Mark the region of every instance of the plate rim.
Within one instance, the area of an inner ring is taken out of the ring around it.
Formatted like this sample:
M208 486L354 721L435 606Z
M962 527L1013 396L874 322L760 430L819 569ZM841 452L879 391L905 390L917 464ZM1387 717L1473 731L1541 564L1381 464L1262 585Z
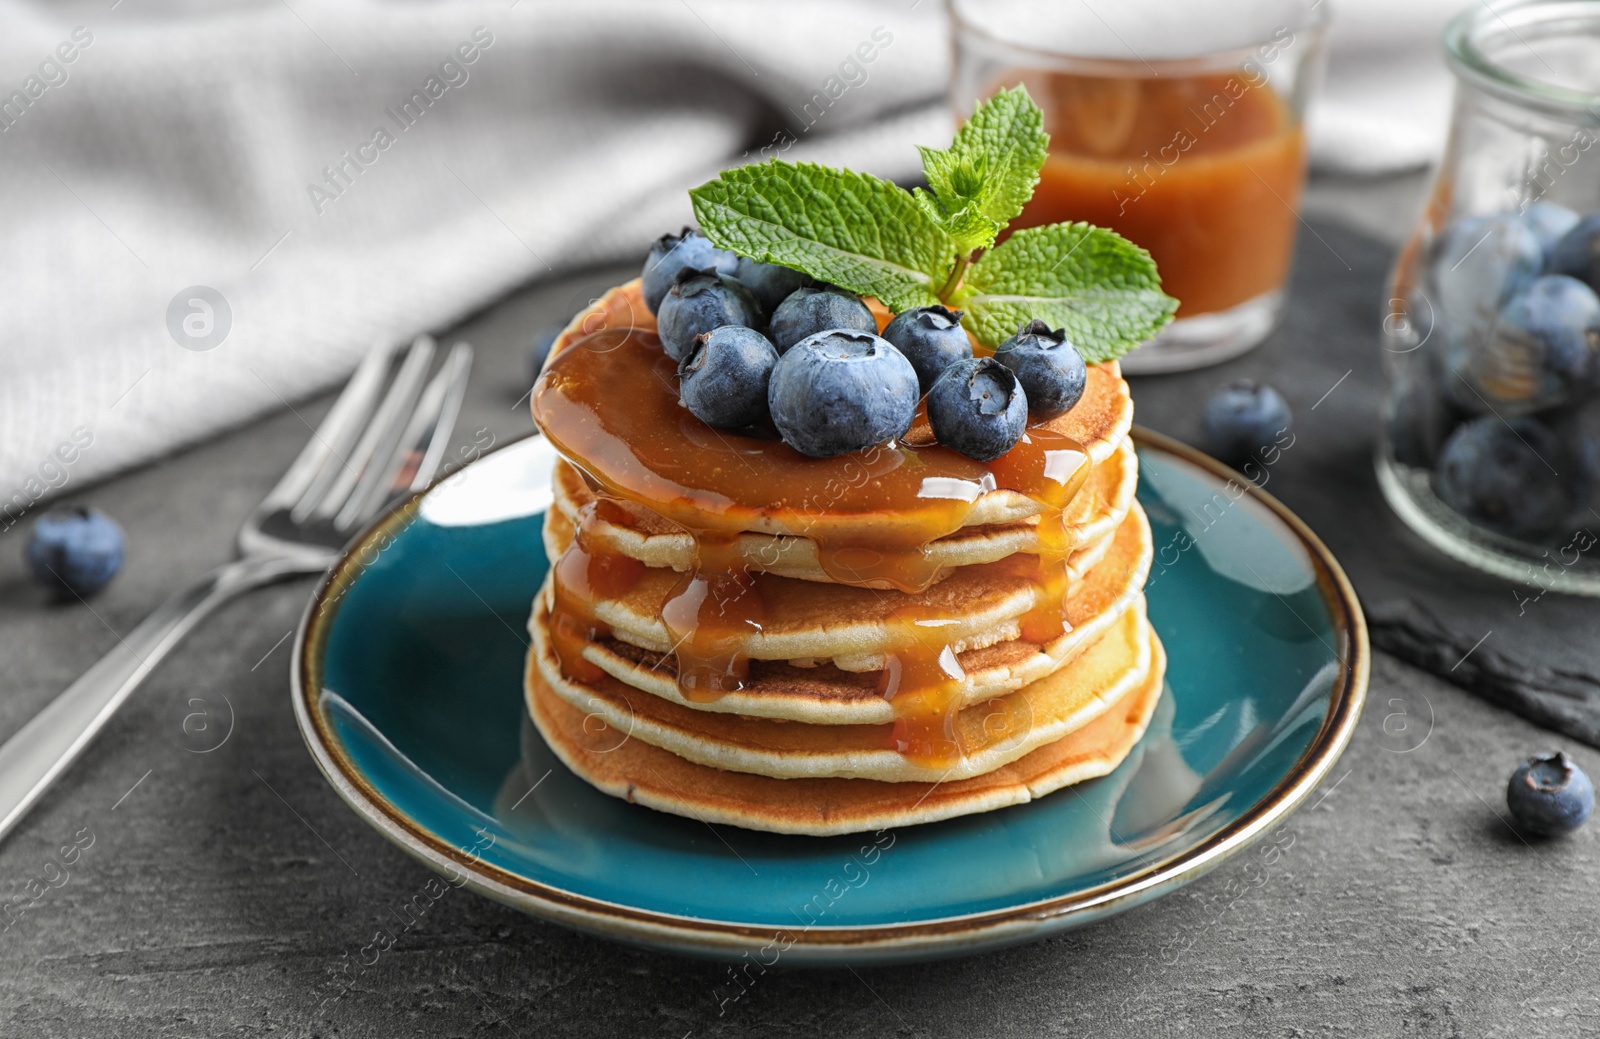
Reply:
M469 849L452 846L410 818L368 782L351 761L312 698L321 692L320 664L339 600L367 567L361 561L374 544L411 519L434 484L396 504L354 536L312 591L297 629L291 661L291 696L298 729L321 773L358 816L407 853L441 874L458 874L449 881L548 920L591 933L680 952L719 955L780 947L797 960L827 961L830 954L930 955L957 945L960 951L1009 944L1111 915L1195 879L1230 858L1287 815L1313 791L1347 747L1358 722L1368 687L1371 653L1364 613L1345 572L1318 536L1286 505L1239 473L1189 445L1135 424L1130 433L1138 447L1177 457L1225 483L1236 484L1273 514L1308 552L1319 591L1333 618L1344 666L1317 734L1280 780L1237 819L1196 845L1121 877L1078 892L976 912L919 921L803 928L686 916L607 901L518 875L482 860ZM536 431L500 444L469 464L539 437Z

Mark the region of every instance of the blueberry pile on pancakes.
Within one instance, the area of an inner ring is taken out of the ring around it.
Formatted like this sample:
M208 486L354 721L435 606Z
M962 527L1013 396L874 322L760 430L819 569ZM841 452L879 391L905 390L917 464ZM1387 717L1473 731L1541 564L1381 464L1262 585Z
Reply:
M1146 619L1143 589L1152 553L1150 528L1134 496L1138 464L1129 436L1133 405L1115 360L1085 365L1061 333L1031 321L993 351L966 342L957 316L899 313L800 275L788 279L682 236L692 265L613 288L557 336L533 395L534 420L561 455L543 538L553 566L532 607L526 693L533 722L565 765L601 791L662 811L760 830L814 835L866 831L1000 809L1112 771L1143 733L1163 689L1164 651Z

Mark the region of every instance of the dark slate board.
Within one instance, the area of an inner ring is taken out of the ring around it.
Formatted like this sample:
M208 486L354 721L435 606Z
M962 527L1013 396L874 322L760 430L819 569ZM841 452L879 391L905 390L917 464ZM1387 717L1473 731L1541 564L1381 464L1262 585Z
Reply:
M1295 412L1294 444L1267 473L1265 485L1310 524L1341 560L1364 603L1374 645L1536 722L1600 747L1600 602L1552 593L1541 596L1534 581L1521 586L1475 573L1447 559L1417 538L1393 515L1379 492L1372 461L1383 384L1380 322L1393 250L1364 237L1319 225L1301 231L1288 319L1260 348L1241 359L1199 372L1133 379L1137 422L1200 445L1199 417L1204 400L1215 388L1241 376L1267 381L1284 393Z

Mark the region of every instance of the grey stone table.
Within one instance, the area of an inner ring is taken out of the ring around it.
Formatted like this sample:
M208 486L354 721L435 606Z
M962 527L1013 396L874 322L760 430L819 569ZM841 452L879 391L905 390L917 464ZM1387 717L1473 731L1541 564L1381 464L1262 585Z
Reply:
M1257 888L1228 865L1178 893L1099 925L1012 951L915 967L772 972L721 1014L712 992L725 968L626 948L564 931L464 892L442 899L337 1001L333 976L430 876L358 820L318 776L291 720L285 646L310 587L307 580L259 592L212 618L167 663L0 851L0 898L47 874L58 883L0 937L0 1036L662 1036L1396 1035L1569 1036L1600 1029L1593 949L1600 910L1600 825L1564 841L1527 845L1503 822L1503 781L1518 756L1565 740L1382 652L1375 659L1369 708L1350 749L1318 793L1287 823L1295 842L1283 865ZM1302 242L1294 318L1260 352L1223 370L1139 382L1135 390L1143 423L1191 436L1203 392L1239 372L1268 376L1288 392L1300 415L1299 438L1268 484L1317 525L1345 560L1398 648L1448 674L1458 640L1500 620L1427 607L1436 627L1408 622L1405 604L1505 594L1471 581L1404 540L1373 497L1368 456L1377 383L1375 324L1387 247L1321 224ZM21 527L0 538L0 737L15 730L173 588L227 556L233 529L300 446L326 400L274 418L83 494L121 519L132 543L128 569L90 608L49 606L24 578ZM531 331L586 300L599 275L530 291L484 313L461 330L481 351L462 436L485 427L503 440L527 429L523 346ZM1495 630L1503 663L1539 645L1546 624L1579 624L1586 607L1549 597L1527 616ZM220 748L200 754L183 720L199 709L233 724ZM46 863L59 847L80 844L64 884ZM1600 667L1600 649L1574 648L1564 668ZM1595 772L1600 755L1576 745L1577 759Z

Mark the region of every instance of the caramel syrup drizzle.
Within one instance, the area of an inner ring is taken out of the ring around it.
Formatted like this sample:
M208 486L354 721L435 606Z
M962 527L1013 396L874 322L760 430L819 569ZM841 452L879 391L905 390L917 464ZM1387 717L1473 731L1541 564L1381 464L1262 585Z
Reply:
M623 596L636 585L646 569L644 564L627 556L595 546L592 532L597 520L603 517L614 522L626 515L614 502L599 498L580 509L575 539L554 564L551 635L553 648L565 676L590 685L604 677L604 671L583 656L582 650L589 641L611 637L611 629L594 615L594 604L599 600Z
M1034 605L1020 621L1023 638L1045 645L1068 631L1065 608L1072 537L1062 514L1089 475L1091 461L1083 445L1047 427L1035 427L1005 456L985 465L935 443L925 447L890 444L834 459L807 459L777 439L720 432L702 424L678 405L674 367L652 332L608 328L569 345L551 361L532 394L535 421L561 454L582 471L601 497L580 511L574 542L553 567L552 644L565 674L581 682L597 681L601 670L581 656L585 642L612 634L594 614L595 601L625 597L645 573L644 564L604 548L592 532L599 521L627 525L622 500L648 509L686 530L695 539L695 560L663 605L660 617L673 641L680 691L686 700L704 703L745 687L751 663L738 647L767 623L771 560L748 557L739 537L749 530L808 537L816 544L821 568L835 582L862 588L887 583L903 593L922 593L941 576L926 546L961 529L983 493L1006 488L1040 503ZM880 678L880 692L897 706L890 745L909 758L937 768L955 764L969 751L959 719L965 678L948 632L953 619L926 606L907 604L889 619L893 647Z
M743 558L732 538L719 534L702 534L696 538L696 566L681 578L660 613L673 642L679 690L688 701L709 702L726 693L742 690L749 674L749 660L738 648L744 635L761 631L767 610L758 575Z

